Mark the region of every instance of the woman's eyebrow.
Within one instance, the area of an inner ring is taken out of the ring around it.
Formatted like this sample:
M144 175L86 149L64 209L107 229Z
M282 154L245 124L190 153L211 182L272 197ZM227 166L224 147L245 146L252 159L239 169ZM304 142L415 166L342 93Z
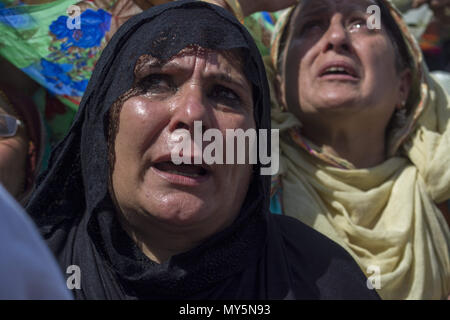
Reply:
M240 88L245 91L250 90L250 88L248 84L245 80L240 77L232 77L230 74L222 72L213 72L205 76L210 80L217 81L217 82L226 83L233 86Z
M242 77L238 76L233 76L229 73L224 71L218 70L213 71L207 71L203 76L209 81L217 81L222 83L226 83L232 85L236 87L242 88L245 90L251 90L248 84ZM192 74L192 68L190 67L186 68L175 61L170 61L160 66L153 66L164 72L172 73L179 72L182 74Z
M152 57L150 58L144 58L137 62L135 69L135 74L137 78L142 78L146 76L151 72L165 72L173 74L178 73L188 75L192 72L192 68L187 68L181 65L175 60L164 62L158 59ZM209 81L215 81L228 84L235 87L247 91L252 89L244 78L238 76L236 77L231 76L228 72L220 71L210 71L205 74L205 78Z
M163 63L158 59L153 57L147 56L143 56L138 59L134 69L134 73L136 77L141 77L147 75L147 73L153 69L160 69L163 67L164 63Z

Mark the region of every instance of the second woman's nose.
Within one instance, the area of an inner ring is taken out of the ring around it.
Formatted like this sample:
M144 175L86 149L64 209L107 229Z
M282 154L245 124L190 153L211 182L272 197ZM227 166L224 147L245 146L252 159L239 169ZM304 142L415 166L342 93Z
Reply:
M338 13L331 18L330 23L326 32L323 36L323 51L324 53L330 50L333 50L339 53L351 52L351 45L349 35L344 23L342 14Z

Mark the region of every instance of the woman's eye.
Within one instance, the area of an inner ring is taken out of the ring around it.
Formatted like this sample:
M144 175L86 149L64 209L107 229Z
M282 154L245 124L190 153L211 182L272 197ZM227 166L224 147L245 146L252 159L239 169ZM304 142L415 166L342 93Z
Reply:
M219 102L224 103L228 105L234 106L238 106L241 102L241 99L237 93L231 89L223 86L221 85L217 85L212 88L212 89L209 96Z
M350 31L355 31L359 30L364 29L367 27L367 23L366 20L362 19L357 19L352 22L349 27Z
M167 92L169 91L173 91L175 88L169 76L168 75L156 74L151 74L140 81L140 86L145 90L151 93L155 93L155 94Z
M312 21L306 22L301 29L301 32L302 34L306 32L317 31L322 29L323 25L323 23L319 20L314 20Z

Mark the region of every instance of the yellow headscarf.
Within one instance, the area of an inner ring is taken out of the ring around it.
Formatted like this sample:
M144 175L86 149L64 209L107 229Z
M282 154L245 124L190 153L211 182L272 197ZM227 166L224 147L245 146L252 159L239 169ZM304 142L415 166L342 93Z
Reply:
M384 1L402 31L414 63L413 70L414 80L408 103L407 124L388 133L388 156L385 162L371 169L356 169L347 161L324 153L306 138L301 136L300 123L294 115L280 106L272 93L272 127L280 129L280 157L281 167L279 177L282 187L282 201L284 214L294 217L319 231L341 245L354 257L368 277L380 285L378 292L383 299L446 299L450 293L450 230L436 204L450 199L450 100L444 91L430 76L423 61L421 51L398 12L388 1ZM271 59L266 59L268 77L274 79L279 52L280 39L292 12L292 8L284 13L278 20L272 44ZM380 271L379 283L375 278Z

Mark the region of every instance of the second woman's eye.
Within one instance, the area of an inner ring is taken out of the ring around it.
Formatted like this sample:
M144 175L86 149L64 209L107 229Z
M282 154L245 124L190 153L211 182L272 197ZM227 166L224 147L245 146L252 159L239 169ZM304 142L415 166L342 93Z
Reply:
M142 79L139 83L140 87L146 91L152 94L166 93L167 92L174 91L176 88L170 76L162 74L151 74Z
M321 31L324 27L324 23L320 20L312 20L304 23L302 27L299 30L299 34L302 35Z
M215 85L211 90L209 94L210 97L218 102L223 103L230 106L235 107L239 106L241 103L241 99L239 95L233 90L224 86L220 85Z
M349 25L349 30L354 32L359 30L364 29L367 27L367 22L365 19L359 18L358 19L354 19Z

